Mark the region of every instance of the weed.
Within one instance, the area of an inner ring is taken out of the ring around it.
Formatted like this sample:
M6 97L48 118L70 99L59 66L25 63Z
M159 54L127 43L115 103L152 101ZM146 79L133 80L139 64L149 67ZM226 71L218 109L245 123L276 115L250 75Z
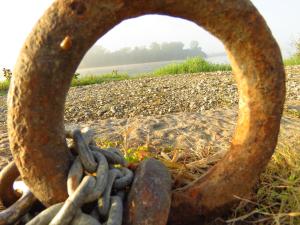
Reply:
M5 95L6 94L10 84L10 81L8 80L4 80L6 81L1 81L0 84L0 95Z
M255 200L242 200L239 206L233 211L232 218L227 220L228 223L233 224L239 224L241 221L255 224L294 225L300 224L300 153L296 151L288 145L283 146L277 147L277 149L265 171L261 176L256 191Z
M299 111L295 109L288 109L284 110L284 113L293 117L300 118L300 111Z
M130 163L137 163L152 156L151 152L150 152L148 147L146 146L139 146L136 148L128 148L125 152L125 159Z
M76 73L73 75L73 79L76 80L79 78L80 74L81 73Z
M98 147L99 146L101 148L108 148L112 147L119 148L122 144L122 142L118 141L112 141L104 139L98 138L96 138L95 141Z
M12 73L10 69L3 68L3 75L6 79L6 80L10 81L12 76Z

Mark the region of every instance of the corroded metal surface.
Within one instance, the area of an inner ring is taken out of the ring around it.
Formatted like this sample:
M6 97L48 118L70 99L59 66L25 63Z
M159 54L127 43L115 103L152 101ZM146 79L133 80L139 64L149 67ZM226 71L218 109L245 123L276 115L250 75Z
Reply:
M2 202L3 203L5 207L9 207L11 205L19 198L13 188L13 184L14 182L19 176L20 175L18 170L14 162L10 162L3 170L0 171L0 202Z
M0 212L0 225L5 225L14 224L23 216L27 213L36 201L36 199L33 194L29 191L24 191L21 198L20 198L8 208Z
M101 225L99 221L106 221L105 224L110 225L122 225L123 205L122 198L119 193L125 193L132 183L133 177L127 168L120 167L120 164L108 164L106 157L99 152L110 151L109 149L98 151L91 151L89 147L95 143L91 136L83 135L79 129L70 132L66 132L67 136L73 140L68 140L69 146L83 146L82 142L87 143L83 150L76 149L76 152L73 153L76 158L73 162L68 175L67 188L69 196L63 204L55 207L50 206L39 214L39 212L32 210L27 214L27 218L35 217L28 223L33 224L47 224L54 225L77 224L92 224ZM92 171L91 164L86 162L91 161L97 162L95 167ZM85 134L94 133L87 129ZM114 148L111 154L117 154ZM92 156L94 160L87 159Z
M15 68L8 100L9 109L8 122L11 149L23 179L41 201L47 205L65 200L67 193L65 185L72 155L67 151L63 122L64 103L72 76L85 53L95 42L100 37L122 20L146 14L156 13L184 18L192 21L206 29L222 41L226 48L234 71L240 94L238 123L230 150L223 160L192 186L174 193L170 219L173 224L193 223L204 215L209 215L222 210L235 201L234 195L244 197L249 194L259 174L263 171L273 152L276 145L285 94L285 75L280 50L265 22L249 0L150 0L146 2L138 0L98 0L56 0L39 21L26 41L22 49Z
M171 201L171 188L172 182L170 173L167 169L162 163L157 160L151 158L144 161L140 164L135 172L135 177L131 189L127 198L127 202L125 208L125 225L165 225L167 222L170 209Z

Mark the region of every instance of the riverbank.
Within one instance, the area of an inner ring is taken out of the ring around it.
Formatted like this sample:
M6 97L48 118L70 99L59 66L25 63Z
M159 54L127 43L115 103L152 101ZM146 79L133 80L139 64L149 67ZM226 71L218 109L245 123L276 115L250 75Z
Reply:
M150 66L149 65L148 72L133 72L135 68L130 68L139 65L139 67L148 67L147 63L143 64L125 65L125 71L111 68L105 74L96 68L92 68L86 69L83 73L77 72L75 73L71 83L72 87L78 86L82 86L94 84L100 84L104 82L138 79L147 77L150 78L165 76L175 75L196 73L207 72L222 72L231 71L231 66L228 64L221 64L209 62L202 58L198 57L194 57L183 61L173 63L170 62L156 62L156 64L161 64L162 66L155 69ZM299 70L300 59L298 57L294 57L289 59L285 60L285 68L288 70L292 68L293 69ZM2 80L0 83L0 96L5 95L9 87L9 80ZM171 63L164 66L163 67L164 63Z
M122 135L104 135L102 131L107 132L123 134L126 126L133 127L129 129L134 129L135 137L127 139L138 140L142 140L142 142L133 141L129 146L143 145L147 144L147 135L141 131L148 129L140 127L144 125L152 127L163 128L168 128L161 131L154 132L153 136L155 141L150 144L157 148L165 142L165 147L168 146L179 148L190 148L192 145L197 146L196 140L207 139L213 139L212 136L218 136L227 126L222 126L214 131L210 126L213 122L206 124L205 120L216 121L212 127L218 127L223 122L220 122L229 115L228 120L231 123L235 122L236 114L232 115L233 112L237 113L238 101L238 95L237 88L232 76L231 72L212 72L210 73L204 73L177 75L160 77L141 78L132 80L112 81L99 84L75 87L71 88L68 94L65 109L65 123L69 125L79 124L80 125L89 124L94 126L98 130L102 137L112 141L122 141ZM300 132L294 122L300 120L300 66L286 68L287 76L287 94L284 114L286 123L285 129L287 133L298 133L291 130ZM6 117L7 111L6 96L0 96L0 129L2 133L0 147L7 148L8 144L6 130ZM186 141L181 141L186 138L173 130L169 131L169 127L175 127L175 130L183 130L189 138L195 136L198 138L192 138L188 141L191 145L188 145ZM193 123L189 121L189 114L191 118L196 117L199 122L198 127L204 131L192 128ZM221 138L223 143L227 143L231 133L227 132L228 134ZM184 125L184 119L190 127L177 127L176 123ZM204 142L210 146L222 146L222 144ZM121 124L112 132L114 124ZM290 140L294 135L285 135ZM205 124L205 128L199 125L202 123ZM169 138L174 140L167 140L165 137ZM180 123L179 118L183 119ZM131 124L139 124L134 126ZM293 119L291 122L289 118ZM182 144L180 147L178 143Z
M213 72L211 73L204 73L142 78L131 80L113 81L84 86L72 87L68 93L65 110L65 123L67 127L77 126L82 127L89 126L96 130L98 144L102 146L118 146L134 160L149 156L157 157L166 164L173 173L174 186L181 186L191 182L202 174L222 157L227 151L236 124L238 100L237 88L231 72ZM242 201L240 206L232 210L232 215L225 224L236 224L242 221L261 221L256 224L273 224L274 220L282 224L298 224L299 218L297 212L300 199L298 190L300 178L298 161L300 148L300 66L286 68L287 74L287 95L284 114L282 119L277 152L260 181L263 185L258 186L255 198L250 201ZM6 124L6 115L7 111L6 96L0 96L0 169L12 159L8 144Z
M199 73L158 77L140 78L131 80L109 81L99 84L75 87L71 88L67 98L65 110L65 118L66 122L84 122L115 117L116 118L126 118L138 116L161 115L182 112L194 113L221 108L228 108L237 107L238 101L238 97L237 88L232 76L231 72L209 72L207 73ZM300 66L286 67L287 77L287 87L286 112L294 112L297 116L297 108L300 104ZM7 109L6 102L6 95L0 97L0 125L5 126Z

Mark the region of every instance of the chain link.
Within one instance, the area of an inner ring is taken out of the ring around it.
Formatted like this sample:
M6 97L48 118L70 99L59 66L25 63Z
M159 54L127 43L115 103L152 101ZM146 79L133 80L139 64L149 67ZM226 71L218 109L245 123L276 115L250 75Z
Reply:
M51 221L49 225L63 225L70 224L70 223L74 218L77 213L78 209L79 209L84 205L85 201L84 201L86 196L90 193L95 186L96 182L94 177L90 176L85 176L80 184L74 193L67 199L62 207L56 215Z
M111 198L111 202L110 209L107 222L106 221L106 225L121 225L122 223L123 207L122 201L121 197L117 196L112 196Z
M122 175L121 174L120 171L116 169L113 169L109 170L109 176L108 180L107 185L103 194L99 199L98 202L98 211L100 215L100 216L104 217L108 215L108 213L110 205L110 198L113 185L114 182L117 177Z
M109 164L119 164L123 166L126 166L126 162L123 155L120 155L119 152L114 150L114 148L109 148L105 150L102 149L96 146L91 145L90 148L92 151L99 152L105 156Z
M36 201L36 199L33 194L29 191L24 191L22 197L19 199L12 205L8 208L0 212L0 225L2 225L13 224L19 220L19 218L23 216L33 205Z
M27 225L42 225L49 224L54 217L59 211L62 207L64 203L62 202L63 203L58 203L49 207L40 213L26 224Z
M82 135L80 130L77 129L73 131L73 137L75 144L75 150L76 150L83 165L86 171L91 173L95 172L97 165L92 153L89 148Z
M125 195L125 188L130 185L133 179L133 172L126 168L120 166L126 166L126 162L122 153L116 148L101 149L96 146L93 137L94 132L88 129L83 133L77 129L73 131L66 131L67 138L72 138L74 142L69 145L75 151L77 155L70 168L67 181L67 189L69 197L64 203L60 203L52 206L43 211L30 221L26 225L40 225L44 224L55 225L69 224L76 225L90 224L101 225L100 221L107 225L122 225L123 206L122 202ZM92 203L95 207L90 211L90 215L82 212L82 207L88 203Z
M121 168L121 173L122 171L123 176L120 177L115 180L113 187L117 189L123 189L129 185L130 185L134 175L132 171L127 168Z
M13 224L19 220L19 218L23 216L33 205L36 201L36 199L32 193L28 190L23 190L21 197L17 193L13 188L13 184L19 176L19 172L14 162L10 162L0 173L0 201L5 205L3 206L8 207L0 212L0 225Z
M66 131L66 137L74 141L67 142L71 152L75 154L75 159L71 166L68 174L67 185L68 199L64 202L56 204L46 209L33 218L28 214L22 218L27 218L27 225L65 225L69 224L76 225L101 225L100 221L107 225L122 225L123 206L122 202L125 196L125 190L131 183L133 179L133 172L126 167L126 161L121 151L115 148L102 149L97 147L93 139L94 135L94 131L90 129L86 129L82 132L78 129ZM6 210L0 212L0 225L12 224L19 220L32 206L36 199L30 191L24 192L23 196ZM13 196L12 187L13 182L19 174L14 172L15 165L11 162L0 174L0 181L8 188L1 188L0 199L6 199L6 192ZM94 208L89 210L90 215L83 212L82 210L88 203L89 207L92 204ZM15 173L14 176L7 179L7 174Z

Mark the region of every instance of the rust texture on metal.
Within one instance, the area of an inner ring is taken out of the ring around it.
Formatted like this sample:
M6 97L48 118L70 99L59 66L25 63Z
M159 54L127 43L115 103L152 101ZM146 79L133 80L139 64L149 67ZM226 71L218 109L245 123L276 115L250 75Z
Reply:
M124 215L124 224L129 225L165 225L167 222L170 209L171 201L171 188L172 182L170 173L164 165L160 161L150 158L140 163L140 164L135 172L135 176L129 193L127 197Z
M21 198L20 198L8 208L0 212L0 225L7 225L14 224L23 216L30 210L36 201L37 200L33 194L29 191L24 191L22 194Z
M63 122L64 104L72 76L85 53L97 40L113 27L125 19L153 13L184 18L194 22L207 30L222 41L227 49L239 91L239 115L236 129L228 155L204 176L190 187L174 192L170 217L171 224L193 223L193 220L221 211L229 205L236 201L234 195L244 197L248 195L257 179L269 160L276 146L285 93L285 74L279 48L263 18L249 0L150 0L146 2L138 0L56 0L36 25L24 44L15 67L8 98L8 122L10 145L16 163L23 179L33 192L44 204L49 205L65 200L67 196L66 184L67 174L72 158L67 149Z
M0 173L0 202L2 202L5 207L9 207L11 205L15 202L16 202L19 197L13 188L13 185L14 181L18 178L20 174L14 162L10 162Z

